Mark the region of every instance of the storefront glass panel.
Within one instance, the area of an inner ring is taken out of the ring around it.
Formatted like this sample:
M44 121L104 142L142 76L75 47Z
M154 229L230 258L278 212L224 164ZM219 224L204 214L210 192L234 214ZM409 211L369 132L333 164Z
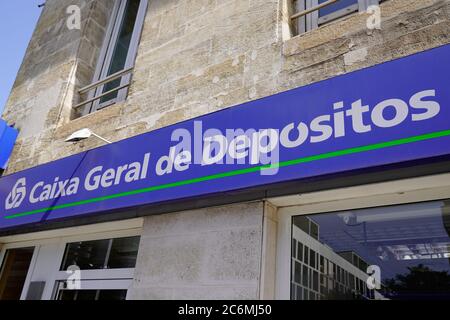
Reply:
M299 300L316 299L392 299L396 300L415 299L450 299L450 200L381 207L293 217L292 224L292 246L297 250L292 250L291 298ZM306 226L305 219L311 220L309 225L317 226L312 233ZM308 249L302 257L300 248Z

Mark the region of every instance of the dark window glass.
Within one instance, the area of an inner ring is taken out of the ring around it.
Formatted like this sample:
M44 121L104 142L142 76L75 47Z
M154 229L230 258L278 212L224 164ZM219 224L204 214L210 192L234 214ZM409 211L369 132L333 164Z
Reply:
M367 272L368 264L362 260L360 259L359 258L360 264L359 262L360 270L362 270L363 272Z
M71 266L76 265L82 270L104 269L133 268L135 267L139 245L140 237L129 237L123 238L102 240L78 242L67 244L63 262L60 270L66 270Z
M308 234L310 234L309 226L310 222L309 218L308 218L305 216L297 216L299 217L294 217L293 221L294 225L298 227L301 230Z
M74 301L76 300L76 296L77 292L76 290L61 290L58 295L57 300L64 301Z
M113 239L111 250L107 266L112 269L121 268L135 268L140 239L139 237L130 237L126 238Z
M356 266L358 266L357 261L355 261L353 252L340 252L339 255L349 262L355 265Z
M140 0L128 0L127 3L124 16L119 33L119 36L117 40L111 60L111 63L108 70L108 76L124 69L133 33L137 16L140 3ZM104 86L103 93L107 92L120 86L121 78L119 78L110 82ZM100 100L101 103L111 100L117 97L118 91L107 95Z
M306 246L304 246L304 260L303 260L305 264L309 264L309 248Z
M67 245L66 249L65 260L61 270L67 270L70 266L74 265L78 266L81 270L98 269L104 269L110 241L108 240L100 240L96 241L91 241L71 243Z
M100 300L111 301L115 301L126 300L127 290L61 290L58 294L57 300L66 301L96 301Z
M310 249L309 261L309 265L313 268L316 268L316 252L314 250Z
M358 267L359 269L360 261L359 257L352 253L351 255L352 257L352 261L351 259L352 264Z
M317 271L313 271L313 290L318 291L319 289L318 290L319 284L319 275Z
M296 262L295 263L294 281L298 284L302 283L301 282L301 269L302 267L300 263Z
M355 276L351 274L349 275L350 287L351 289L355 289Z
M303 261L303 244L299 242L297 242L297 259L301 261Z
M76 293L76 296L75 300L80 301L87 301L96 300L97 291L95 290L81 290Z
M355 210L351 211L352 219L348 219L349 211L303 216L298 220L294 218L292 227L297 246L304 244L304 262L314 268L310 270L303 268L301 278L304 286L314 290L320 287L321 297L325 299L372 299L415 300L450 299L450 200L446 200ZM375 291L368 287L366 282L367 276L366 271L369 266L379 267L380 273L375 275L380 277L381 285ZM316 224L321 236L317 239L310 234L299 232L300 226L305 225L305 219L309 219L311 225ZM305 246L306 242L323 254L321 255ZM309 299L314 298L308 295Z
M100 290L98 297L98 300L109 300L107 301L116 300L126 300L127 290Z
M312 237L317 240L319 239L319 230L318 225L311 221L310 226L310 233L311 237Z
M293 258L297 258L296 253L297 249L297 245L296 247L297 241L294 239L292 239L292 253L291 253Z
M308 273L308 268L305 266L303 266L302 274L302 278L303 278L302 284L304 287L308 287L309 286L308 281L309 276Z

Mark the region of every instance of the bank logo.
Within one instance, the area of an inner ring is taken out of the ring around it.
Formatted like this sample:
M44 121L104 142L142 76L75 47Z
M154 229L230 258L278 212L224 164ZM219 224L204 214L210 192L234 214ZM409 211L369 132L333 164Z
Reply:
M21 205L26 196L27 193L26 188L26 178L20 178L16 183L6 199L5 204L5 209L8 210L12 209L17 208Z

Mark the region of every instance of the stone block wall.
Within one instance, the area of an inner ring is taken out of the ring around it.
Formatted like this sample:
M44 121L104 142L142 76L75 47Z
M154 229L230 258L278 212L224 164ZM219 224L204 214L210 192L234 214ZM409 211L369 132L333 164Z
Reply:
M202 209L149 217L145 218L133 284L128 293L128 299L258 299L261 262L263 207L263 202L249 203Z
M55 131L66 124L72 119L73 111L72 107L78 100L76 93L78 89L91 83L112 7L109 0L47 0L42 13L32 37L5 108L3 116L11 124L21 131L7 173L18 171L68 155L79 150L69 148L64 151L54 152ZM74 29L70 30L67 26L67 8L71 5L77 5L81 10L81 30Z

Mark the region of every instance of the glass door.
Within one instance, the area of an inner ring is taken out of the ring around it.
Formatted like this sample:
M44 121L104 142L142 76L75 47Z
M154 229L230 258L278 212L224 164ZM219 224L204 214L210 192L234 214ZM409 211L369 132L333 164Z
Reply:
M10 249L6 251L0 271L0 300L20 300L23 289L34 252L34 246L29 248L24 248Z

